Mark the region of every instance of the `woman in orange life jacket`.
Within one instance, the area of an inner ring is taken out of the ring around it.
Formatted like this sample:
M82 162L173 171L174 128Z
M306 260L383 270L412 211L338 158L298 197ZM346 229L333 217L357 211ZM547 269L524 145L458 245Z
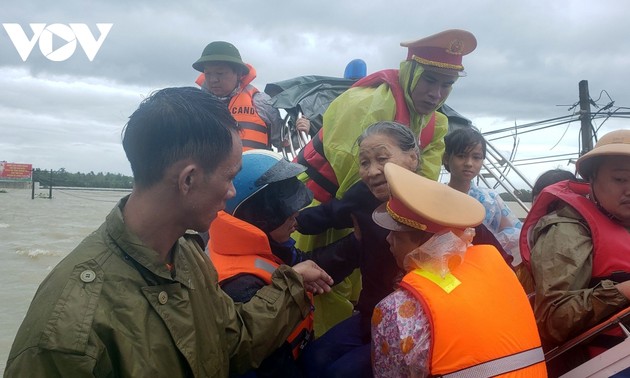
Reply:
M470 245L475 227L482 222L486 212L483 205L470 196L444 185L414 174L408 170L388 162L384 169L391 193L390 200L374 211L373 218L376 223L390 231L387 240L391 246L390 250L398 265L407 272L400 284L400 288L380 302L374 310L372 321L373 372L375 377L424 377L428 376L479 377L483 376L520 377L546 377L544 357L532 310L525 294L514 274L496 249L489 245Z
M537 198L524 223L521 239L521 251L524 261L530 266L535 285L534 309L541 337L546 347L551 348L562 343L605 320L615 313L629 306L630 302L630 130L616 130L601 137L593 149L579 158L576 165L577 171L588 183L564 181L545 187ZM615 344L614 335L608 334L590 341L588 351L591 356L611 346Z
M357 256L356 243L352 235L328 246L306 254L296 249L290 235L295 229L297 212L312 201L312 193L295 177L306 169L301 165L289 162L279 154L266 150L250 150L243 153L241 170L234 179L235 197L227 201L225 211L219 212L209 231L209 251L211 259L217 270L221 287L235 302L247 303L263 286L267 285L274 270L281 264L294 265L308 259L315 261L336 280L341 280L353 270L335 262L341 259L349 259L344 255ZM263 361L260 367L246 376L275 376L300 377L297 361L301 350L312 336L312 316L296 328L285 344Z
M281 138L281 129L284 123L278 109L274 108L271 104L271 97L250 84L256 77L256 72L253 66L244 63L238 49L230 43L222 41L213 41L205 47L199 59L192 65L194 69L201 72L196 82L202 89L215 96L226 104L232 115L242 127L241 137L244 151L251 149L271 149L272 145L280 149L283 145ZM308 134L310 127L310 122L305 118L300 118L295 125L297 129Z

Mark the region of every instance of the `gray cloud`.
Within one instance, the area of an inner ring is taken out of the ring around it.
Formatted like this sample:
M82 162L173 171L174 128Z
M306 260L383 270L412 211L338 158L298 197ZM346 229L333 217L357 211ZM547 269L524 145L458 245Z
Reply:
M191 66L206 44L214 40L228 40L238 46L244 59L256 67L259 75L255 83L262 90L267 83L307 74L341 76L346 63L355 58L365 59L369 72L387 68L396 68L407 52L398 43L450 28L460 28L472 31L478 39L478 49L464 60L468 76L459 80L448 103L484 130L565 115L569 106L578 101L578 81L588 79L593 99L604 90L621 106L630 106L630 95L624 85L630 60L627 19L630 4L622 0L605 0L597 2L555 1L508 2L495 0L441 1L430 4L409 0L346 2L326 0L315 2L196 1L177 3L164 1L92 2L64 0L52 3L34 0L24 5L6 1L0 7L0 23L19 23L30 37L29 23L86 23L96 35L96 22L114 24L94 61L90 62L79 46L72 57L63 62L52 62L43 57L37 44L25 63L21 60L4 29L0 30L0 160L30 162L43 168L65 168L70 171L106 171L130 173L120 145L120 132L127 118L143 97L159 87L193 85L197 74ZM611 122L604 128L625 127L623 123Z

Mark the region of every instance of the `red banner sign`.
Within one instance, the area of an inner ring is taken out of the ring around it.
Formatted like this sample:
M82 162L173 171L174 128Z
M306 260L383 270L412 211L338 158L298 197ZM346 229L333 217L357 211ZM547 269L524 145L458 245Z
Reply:
M16 163L0 162L0 180L30 181L32 176L32 164L24 164Z

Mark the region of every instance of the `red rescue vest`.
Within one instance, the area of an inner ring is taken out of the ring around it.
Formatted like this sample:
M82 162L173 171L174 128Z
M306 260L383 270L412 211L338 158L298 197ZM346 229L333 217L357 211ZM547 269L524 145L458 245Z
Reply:
M593 259L592 276L594 280L598 281L619 273L630 273L630 232L603 214L587 196L590 190L589 184L567 180L551 185L544 189L534 203L523 225L519 241L521 254L527 267L530 268L530 262L531 252L529 238L530 231L542 217L550 212L550 206L562 201L574 208L586 221L591 234L593 247Z
M307 167L306 172L310 179L306 184L313 193L315 199L323 203L335 197L339 184L332 166L328 161L325 155L323 141L324 126L299 153L294 161ZM398 70L390 69L376 72L357 81L352 87L377 87L383 84L388 84L395 101L396 107L395 121L408 126L410 122L410 117L404 96L404 92L399 82ZM425 148L433 139L435 128L435 112L433 112L428 123L422 130L419 137L419 145L421 149Z
M516 277L495 248L489 245L479 245L468 248L462 263L451 271L456 283L450 286L441 285L418 269L406 274L400 286L409 291L422 305L431 325L430 373L434 376L461 377L487 377L491 376L510 377L546 377L546 367L536 324L528 299Z
M272 253L267 236L262 230L250 224L232 216L221 210L210 226L209 254L213 264L217 270L220 284L226 280L239 274L251 274L263 280L266 284L270 284L272 274L282 262ZM312 338L313 322L313 316L311 312L293 331L286 340L292 346L293 356L296 360L307 342Z

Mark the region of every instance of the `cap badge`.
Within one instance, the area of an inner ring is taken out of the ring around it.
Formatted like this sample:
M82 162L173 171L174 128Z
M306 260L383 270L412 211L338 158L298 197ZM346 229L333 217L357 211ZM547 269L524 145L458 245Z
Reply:
M462 52L464 48L464 44L462 40L458 39L455 39L450 42L448 47L446 50L447 53L455 55L462 55Z

